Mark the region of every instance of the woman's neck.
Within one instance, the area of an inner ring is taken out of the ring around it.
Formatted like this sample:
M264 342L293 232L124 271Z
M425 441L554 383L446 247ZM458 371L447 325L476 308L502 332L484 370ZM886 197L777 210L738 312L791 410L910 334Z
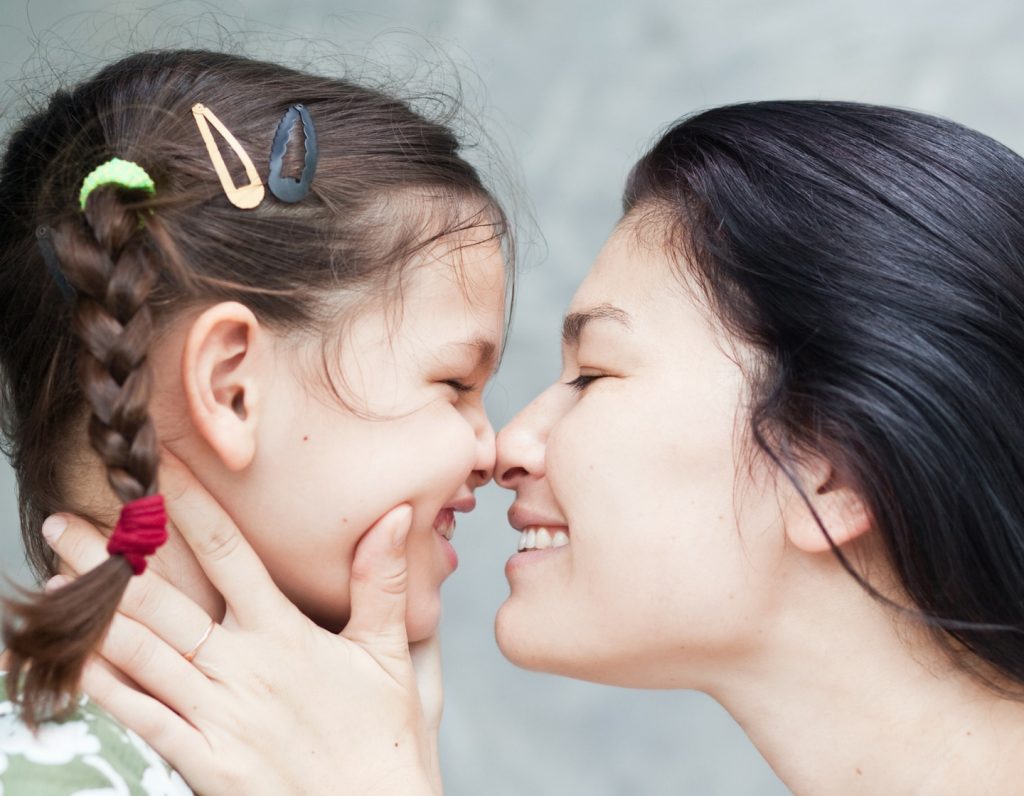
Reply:
M1016 792L1024 778L1024 760L1018 752L1024 745L1024 703L1002 698L953 665L926 630L906 618L898 620L842 572L847 582L833 580L832 594L822 594L818 582L816 598L802 600L765 631L766 646L736 669L723 673L712 693L741 725L780 778L797 794L944 794Z

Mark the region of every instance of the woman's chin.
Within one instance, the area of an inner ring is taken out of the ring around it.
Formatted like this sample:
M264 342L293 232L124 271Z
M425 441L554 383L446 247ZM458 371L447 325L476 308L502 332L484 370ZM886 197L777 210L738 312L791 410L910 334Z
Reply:
M532 622L521 610L524 606L517 605L514 598L509 598L499 608L495 621L495 638L499 649L505 658L518 667L529 670L556 673L560 673L557 658L553 653L552 645L538 633L537 622Z

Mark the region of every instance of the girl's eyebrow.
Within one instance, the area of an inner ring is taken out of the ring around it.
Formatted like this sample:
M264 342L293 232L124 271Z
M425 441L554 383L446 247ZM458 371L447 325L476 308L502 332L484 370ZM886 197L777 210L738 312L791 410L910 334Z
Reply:
M473 369L493 369L497 361L498 346L493 340L483 337L475 337L470 340L451 343L447 345L452 347L463 348L469 348L476 351L477 357Z
M631 317L626 311L612 305L605 303L584 311L567 314L564 319L562 330L562 339L563 345L573 347L577 346L581 335L587 324L595 320L614 320L627 328L631 328Z

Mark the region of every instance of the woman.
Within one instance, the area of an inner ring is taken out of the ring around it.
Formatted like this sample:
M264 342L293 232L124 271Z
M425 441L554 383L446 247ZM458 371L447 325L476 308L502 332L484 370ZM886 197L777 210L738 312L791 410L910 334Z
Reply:
M497 637L504 654L522 666L620 686L703 689L730 710L783 780L797 793L1009 793L1018 789L1024 769L1016 752L1024 738L1024 427L1024 160L985 136L945 120L896 109L842 103L778 102L719 108L675 125L634 168L625 191L625 215L574 299L563 328L564 374L499 434L496 479L517 492L509 520L521 531L520 550L506 566L512 593L497 615ZM102 698L128 692L111 684Z

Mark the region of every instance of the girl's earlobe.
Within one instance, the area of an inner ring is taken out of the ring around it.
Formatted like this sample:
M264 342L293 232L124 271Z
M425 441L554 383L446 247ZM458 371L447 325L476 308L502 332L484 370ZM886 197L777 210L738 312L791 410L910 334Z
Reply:
M187 334L182 359L182 379L187 407L195 429L229 470L238 471L248 466L255 455L263 358L260 350L265 333L252 311L238 302L222 302L205 310L193 320Z

